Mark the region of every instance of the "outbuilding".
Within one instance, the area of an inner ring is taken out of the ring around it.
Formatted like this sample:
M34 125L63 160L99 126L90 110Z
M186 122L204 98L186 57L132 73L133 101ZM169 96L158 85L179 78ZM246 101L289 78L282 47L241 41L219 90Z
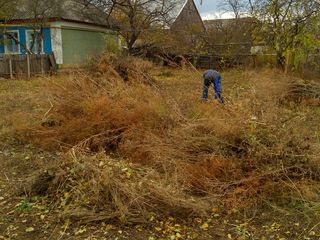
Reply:
M0 55L15 54L23 55L28 54L49 54L54 53L55 58L58 65L65 67L84 63L90 56L103 53L108 45L119 49L121 45L121 40L119 35L107 25L99 23L77 20L59 17L52 17L45 19L39 28L35 19L15 19L0 23Z

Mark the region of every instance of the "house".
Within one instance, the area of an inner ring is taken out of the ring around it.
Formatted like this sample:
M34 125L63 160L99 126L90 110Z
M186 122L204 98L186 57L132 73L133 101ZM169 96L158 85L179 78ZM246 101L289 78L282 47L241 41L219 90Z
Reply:
M184 4L181 6L177 5L180 9L177 13L176 17L174 17L174 21L172 25L171 26L171 30L177 32L187 32L191 31L205 33L206 29L201 17L201 16L194 1L195 0L185 0Z
M199 51L200 44L206 34L206 30L201 17L194 0L186 0L181 2L177 3L175 13L173 17L174 20L170 27L170 34L173 40L174 38L173 44L174 42L172 51L178 54L184 53L185 54L189 53L192 54L197 54Z
M194 0L186 0L182 6L177 5L180 9L170 29L173 34L177 35L178 42L185 46L186 50L190 53L194 52L194 54L198 53L201 49L201 52L209 54L250 54L250 50L252 45L252 34L256 21L252 18L222 19L207 20L203 21L195 3Z
M93 21L86 19L80 19L70 15L68 18L60 17L51 17L47 18L41 23L41 27L35 27L37 23L35 19L27 18L14 19L9 21L0 23L0 55L5 54L14 54L41 53L49 54L53 52L57 63L63 67L84 63L89 56L103 53L106 49L107 45L110 44L115 47L120 47L120 38L118 34L108 26L108 24L103 22Z

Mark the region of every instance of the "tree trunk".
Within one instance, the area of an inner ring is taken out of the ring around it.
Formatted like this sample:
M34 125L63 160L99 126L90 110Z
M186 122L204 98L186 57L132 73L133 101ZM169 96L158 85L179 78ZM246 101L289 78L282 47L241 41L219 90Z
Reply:
M276 54L276 60L277 66L281 68L283 70L284 70L286 62L286 59L283 52L281 51L277 51Z
M127 45L129 53L131 54L133 51L133 46L134 42L133 44L130 40L127 44L128 46Z

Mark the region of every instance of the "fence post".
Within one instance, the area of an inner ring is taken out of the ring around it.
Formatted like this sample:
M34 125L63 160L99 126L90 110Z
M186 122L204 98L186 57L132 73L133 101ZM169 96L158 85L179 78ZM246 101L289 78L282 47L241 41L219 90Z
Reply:
M41 70L41 74L44 75L45 73L44 69L44 65L43 58L44 60L44 55L40 55L40 60Z
M13 79L13 72L12 59L10 55L9 56L9 67L10 75L10 79Z
M30 55L27 53L26 57L27 55L27 74L28 78L31 78L31 74L30 59Z

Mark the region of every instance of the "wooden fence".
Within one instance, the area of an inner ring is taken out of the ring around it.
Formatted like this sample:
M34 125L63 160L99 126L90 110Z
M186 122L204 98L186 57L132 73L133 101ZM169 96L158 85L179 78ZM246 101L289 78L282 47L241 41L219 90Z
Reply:
M275 67L277 66L275 54L245 54L223 55L182 55L177 55L171 54L161 55L159 54L155 56L147 56L147 58L158 63L160 63L166 66L169 65L175 66L178 65L182 66L185 65L185 60L186 60L193 64L196 68L205 69L214 68L218 70L222 70L241 66L248 67L257 68L255 67L270 66ZM303 77L313 77L320 78L320 55L315 54L310 56L297 66L294 66L294 64L291 60L285 68L297 73Z
M214 68L220 70L240 66L256 66L256 55L247 54L229 55L178 55L170 54L172 55L167 54L161 56L160 54L155 57L146 57L153 61L157 62L157 58L161 60L163 65L173 65L177 64L181 66L185 65L185 60L186 60L193 64L197 68L205 69Z
M189 57L189 58L193 63L196 67L206 69L212 68L221 69L236 67L241 66L255 66L256 55L246 54L239 54L235 55L202 55L194 57L194 56Z
M29 55L0 55L0 77L8 78L12 78L20 76L26 76L30 78L32 76L42 74L42 75L47 74L51 74L57 70L57 65L53 54L46 55L46 54L33 54Z

